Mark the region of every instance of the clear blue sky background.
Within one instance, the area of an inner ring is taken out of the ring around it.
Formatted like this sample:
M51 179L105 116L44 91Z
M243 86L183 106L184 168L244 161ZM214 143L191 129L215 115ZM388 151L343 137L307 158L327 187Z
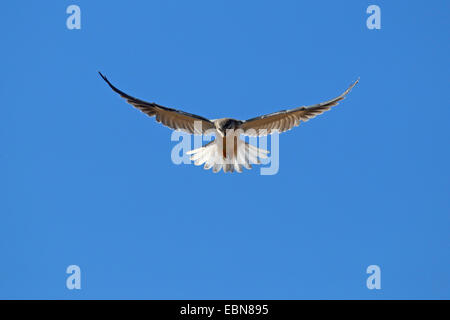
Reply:
M449 40L449 1L85 1L8 1L2 5L0 27L2 31L0 135L0 298L173 299L341 299L450 298L450 263ZM215 174L192 165L174 165L171 161L171 131L125 104L96 74L102 70L119 88L137 97L212 118L227 116L244 119L290 107L316 103L340 94L356 77L362 79L346 100L332 111L280 136L280 172L273 176L260 176L259 168L240 174ZM78 264L82 271L82 289L70 291L65 287L67 265ZM66 29L66 7L72 3L82 7L82 30ZM374 263L382 267L381 291L366 289L366 267ZM366 7L377 3L382 9L382 30L366 29Z

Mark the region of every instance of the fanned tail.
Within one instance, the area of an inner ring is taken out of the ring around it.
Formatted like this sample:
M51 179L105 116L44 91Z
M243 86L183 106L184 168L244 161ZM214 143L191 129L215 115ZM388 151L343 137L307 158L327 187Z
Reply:
M243 171L243 167L249 170L252 168L252 164L261 164L260 159L268 158L269 151L252 145L238 138L234 139L234 143L229 143L225 146L226 152L225 151L226 157L224 157L223 144L219 141L223 139L217 139L200 148L195 149L187 152L191 156L190 158L196 166L204 165L204 169L207 170L212 169L215 174L221 170L225 172L232 172L236 171L240 173Z

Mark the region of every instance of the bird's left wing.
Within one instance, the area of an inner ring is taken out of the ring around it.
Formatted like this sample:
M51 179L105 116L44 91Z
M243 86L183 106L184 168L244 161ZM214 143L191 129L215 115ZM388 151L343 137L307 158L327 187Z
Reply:
M99 72L100 76L104 79L111 89L127 100L127 102L144 113L151 117L155 116L157 121L162 123L164 125L175 130L183 131L192 134L204 134L207 130L216 128L210 120L197 115L191 114L183 111L165 107L154 103L150 103L133 97L114 87L105 76Z
M281 111L261 116L247 120L240 126L244 133L242 134L249 136L262 136L271 134L275 131L282 132L287 131L300 124L301 120L304 122L322 113L331 109L331 107L336 106L338 102L344 99L345 97L360 80L356 80L346 91L339 96L331 100L314 105L308 106L304 106L288 110Z

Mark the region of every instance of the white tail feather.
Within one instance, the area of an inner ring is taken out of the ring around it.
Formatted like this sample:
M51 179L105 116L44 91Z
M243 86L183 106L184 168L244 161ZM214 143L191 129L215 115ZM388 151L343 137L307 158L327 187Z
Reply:
M188 151L187 154L191 155L190 159L198 166L204 164L204 169L208 170L212 168L213 172L216 173L223 169L224 172L233 172L235 171L240 173L243 171L243 167L250 170L252 168L251 164L260 164L259 158L263 159L267 158L268 150L258 148L239 139L234 139L237 143L237 148L231 143L227 143L226 158L223 157L223 146L217 139L202 147Z

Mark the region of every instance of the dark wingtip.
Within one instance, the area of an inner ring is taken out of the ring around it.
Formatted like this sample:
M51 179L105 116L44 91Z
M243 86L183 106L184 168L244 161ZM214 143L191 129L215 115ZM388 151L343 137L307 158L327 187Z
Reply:
M98 72L99 74L103 79L113 90L117 92L119 90L113 86L107 78L107 77L103 75L99 70Z
M107 80L107 79L99 70L98 73L106 82Z
M128 95L111 84L109 80L99 71L98 72L99 74L108 85L111 89L120 95L124 98L129 99L136 99Z

